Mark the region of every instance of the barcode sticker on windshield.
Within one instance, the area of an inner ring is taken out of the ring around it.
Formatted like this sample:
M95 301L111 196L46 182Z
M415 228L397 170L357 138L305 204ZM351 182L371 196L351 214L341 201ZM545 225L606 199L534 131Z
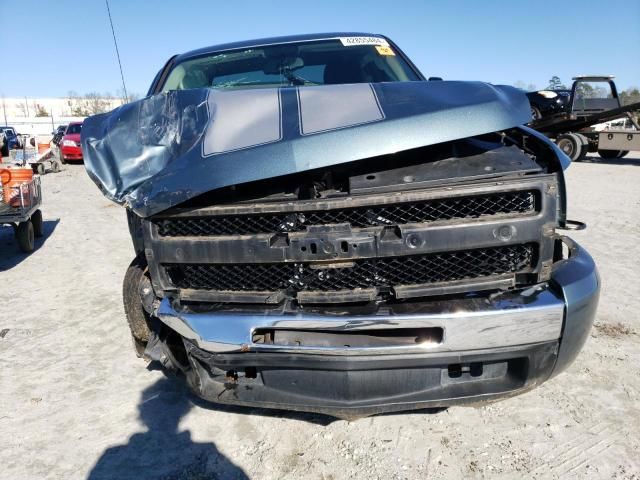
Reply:
M340 37L340 40L343 46L349 46L372 45L379 45L388 46L388 42L384 38L374 37Z

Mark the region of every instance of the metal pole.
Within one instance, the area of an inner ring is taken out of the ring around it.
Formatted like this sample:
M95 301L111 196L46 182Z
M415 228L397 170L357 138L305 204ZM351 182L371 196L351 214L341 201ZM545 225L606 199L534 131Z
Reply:
M6 112L6 107L5 98L3 94L2 101L4 116L4 120L5 126L8 126Z
M26 113L27 115L25 116L29 117L30 116L28 104L27 98L25 95L25 101Z
M125 103L128 103L128 97L124 77L121 61L119 53L118 46L111 16L108 0L105 0L106 5L108 13L108 16L112 32L116 53L119 67L122 81L125 100Z

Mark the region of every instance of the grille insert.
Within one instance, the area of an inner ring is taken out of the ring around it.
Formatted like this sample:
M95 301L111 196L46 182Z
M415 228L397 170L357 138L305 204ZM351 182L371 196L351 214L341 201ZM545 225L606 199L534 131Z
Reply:
M254 215L227 215L198 218L180 218L160 219L155 221L160 235L172 237L189 236L215 236L304 231L307 226L318 225L347 223L356 228L414 223L421 223L439 220L466 219L502 214L526 214L536 210L535 191L519 191L464 197L452 197L440 199L388 205L357 207L357 208Z
M164 265L172 282L177 288L204 290L227 291L334 291L376 287L380 288L479 278L493 275L528 271L534 264L536 251L535 244L523 244L459 251L407 256L364 259L355 260L348 268L311 268L315 264L305 263L250 264L178 264Z

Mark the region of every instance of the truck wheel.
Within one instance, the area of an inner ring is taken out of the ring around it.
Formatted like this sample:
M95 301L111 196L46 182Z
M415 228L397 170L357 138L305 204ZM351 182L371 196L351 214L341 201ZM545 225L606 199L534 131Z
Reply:
M612 159L621 158L628 154L629 152L630 151L608 150L598 150L599 155L604 159Z
M142 301L141 292L141 288L151 288L151 284L147 271L147 264L143 254L139 254L133 261L128 268L125 275L123 285L123 299L125 312L130 330L134 340L134 345L138 356L142 356L150 336L150 332L149 323L151 319L151 315L145 311Z
M43 163L38 163L36 168L37 172L39 175L43 175L46 173L45 166Z
M28 219L27 221L19 223L15 233L18 244L21 250L25 253L31 253L34 249L34 230L32 222Z
M579 159L582 152L583 147L582 142L578 136L574 134L562 134L556 140L556 144L573 162Z
M582 161L587 156L589 149L589 141L587 137L581 134L572 134L575 135L578 139L582 145L577 158L576 157L575 161Z
M531 117L532 121L536 121L541 119L542 117L542 115L539 109L536 107L532 105L531 106Z
M59 172L61 168L60 164L57 160L53 160L51 163L51 170L53 173L57 173Z
M31 218L31 222L33 226L34 236L37 237L43 237L43 223L42 212L38 209L32 214Z

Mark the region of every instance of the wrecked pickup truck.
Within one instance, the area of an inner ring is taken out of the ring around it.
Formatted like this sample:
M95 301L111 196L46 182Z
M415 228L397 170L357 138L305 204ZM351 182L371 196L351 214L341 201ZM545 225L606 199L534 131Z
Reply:
M380 35L343 33L276 38L209 47L173 57L156 76L146 98L85 120L81 142L88 173L106 196L126 207L136 257L125 276L123 302L138 354L184 374L191 388L203 398L222 403L317 412L348 418L384 412L490 401L525 392L564 370L576 357L591 329L599 294L599 278L592 258L576 242L558 232L577 225L567 220L564 172L569 159L544 136L522 125L530 120L530 106L525 95L514 88L477 82L428 81L392 41Z

